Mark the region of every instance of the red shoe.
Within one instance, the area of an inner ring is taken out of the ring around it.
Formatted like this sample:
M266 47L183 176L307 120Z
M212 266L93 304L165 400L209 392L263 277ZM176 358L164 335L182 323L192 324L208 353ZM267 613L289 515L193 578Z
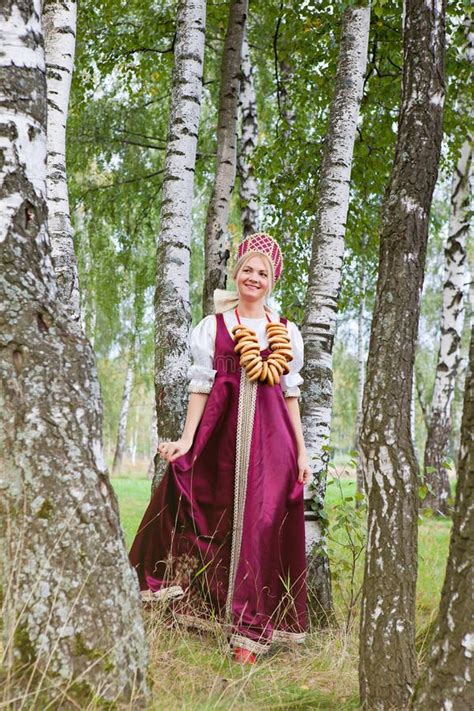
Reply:
M256 660L256 655L248 650L241 647L237 647L233 649L234 661L238 662L242 664L255 664Z

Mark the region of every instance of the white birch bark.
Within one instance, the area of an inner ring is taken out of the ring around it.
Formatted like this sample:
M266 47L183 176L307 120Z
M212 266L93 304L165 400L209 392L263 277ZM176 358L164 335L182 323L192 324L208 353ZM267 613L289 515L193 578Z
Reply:
M413 367L412 380L412 385L410 407L410 431L411 437L415 451L416 451L416 441L415 418L416 413L415 406L415 401L417 389L416 388L416 373Z
M439 611L434 630L432 643L426 669L419 681L411 708L417 711L431 711L435 709L450 709L454 711L470 711L474 704L473 676L474 668L474 496L474 320L472 321L469 360L465 389L459 458L457 467L458 475L454 516L446 574L441 596Z
M451 427L451 410L461 358L460 349L465 310L464 301L466 266L467 259L466 248L470 219L470 176L472 161L472 142L465 141L452 179L450 228L444 252L445 256L445 275L443 287L443 300L441 320L441 333L425 451L424 460L425 469L432 466L436 471L429 471L425 474L429 489L422 505L429 507L437 513L448 515L448 499L450 488L447 470L442 466L448 455Z
M241 131L239 146L237 168L240 180L239 192L241 205L243 237L260 231L260 220L258 200L258 184L251 164L252 156L257 145L258 137L258 130L256 98L253 80L253 67L251 63L247 36L244 32L242 52L240 95Z
M337 72L320 178L316 224L314 235L303 326L303 336L305 343L304 385L302 391L302 420L311 468L315 478L315 499L319 508L323 507L325 492L325 475L328 458L323 448L329 441L332 407L332 355L343 258L345 226L349 202L349 190L353 151L367 59L367 51L370 21L370 7L348 7L343 15ZM320 603L322 615L328 615L332 606L329 570L325 554L325 571L321 576L321 583L312 583L312 578L320 564L308 575L309 583ZM307 525L309 539L314 540L322 539L324 523L316 511Z
M120 472L121 468L125 449L128 415L133 383L136 358L136 348L134 342L129 354L122 396L119 418L116 447L112 467L112 473Z
M156 409L155 404L153 407L150 428L150 444L151 446L150 461L147 472L147 477L152 480L154 473L154 468L155 466L154 461L157 450L158 443L157 434L157 422Z
M368 502L368 528L362 598L359 656L360 698L364 708L387 710L406 708L413 690L416 674L415 628L417 560L418 466L410 431L410 409L413 371L432 195L437 178L442 136L444 95L445 9L444 1L406 0L402 92L395 157L382 208L378 281L367 364L363 406L363 421L360 439Z
M360 463L359 443L362 420L362 408L365 379L366 358L364 321L365 313L366 272L365 264L363 262L361 266L360 283L360 297L357 324L358 324L357 339L358 386L357 397L356 428L356 448L359 453L357 464L356 477L356 490L363 495L365 491L364 476L363 469ZM356 499L356 506L360 505Z
M81 317L77 262L74 250L73 235L69 206L66 166L66 129L71 83L74 63L77 7L75 0L49 0L43 4L43 25L47 74L47 179L48 227L52 248L52 257L60 296L73 320L79 321Z
M201 100L205 29L205 0L180 0L178 9L171 102L160 220L160 231L157 248L155 307L155 394L157 413L157 432L160 440L176 440L180 437L187 401L187 387L190 358L188 343L191 320L189 281L193 189ZM166 463L160 458L156 458L154 487L161 479Z
M138 447L139 425L139 409L137 406L135 409L135 421L133 430L131 436L131 440L130 445L132 465L135 466L137 459Z
M32 708L47 700L50 707L64 706L66 697L73 707L85 707L93 703L129 703L145 690L146 649L136 577L130 568L119 523L118 508L102 457L102 417L94 354L78 323L70 321L57 292L46 220L46 76L39 0L13 0L0 6L0 290L0 579L2 606L3 666L19 688L33 678L37 694L42 693L41 701L30 696L27 702Z
M358 383L357 406L356 425L357 431L359 433L362 419L362 406L365 377L365 364L366 360L365 343L365 330L364 326L365 312L366 271L364 263L361 268L360 289L360 300L358 314L358 340L357 351L358 373Z
M231 199L236 173L238 110L242 48L247 10L248 0L231 0L221 67L221 80L219 96L217 135L217 151L215 177L207 214L205 233L205 268L203 294L203 316L214 312L213 293L216 288L226 288L227 276L227 261L230 255L227 242L227 225Z

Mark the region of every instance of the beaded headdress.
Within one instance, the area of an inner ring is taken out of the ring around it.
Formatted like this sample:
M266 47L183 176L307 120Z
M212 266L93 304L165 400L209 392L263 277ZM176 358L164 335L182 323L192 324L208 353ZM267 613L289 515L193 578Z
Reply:
M264 254L269 258L273 266L274 282L278 280L282 270L282 256L280 248L278 244L269 234L263 233L256 233L248 236L239 244L237 256L238 260L248 252L255 252Z

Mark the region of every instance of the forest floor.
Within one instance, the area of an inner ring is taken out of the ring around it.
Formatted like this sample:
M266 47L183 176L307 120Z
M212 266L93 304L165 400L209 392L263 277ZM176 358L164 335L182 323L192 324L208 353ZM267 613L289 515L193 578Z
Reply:
M354 517L354 501L355 481L349 477L336 475L327 493L327 511L329 518L329 547L333 578L334 596L339 625L337 629L311 631L305 644L290 650L281 648L263 657L253 666L242 666L233 662L228 654L225 635L218 629L213 632L201 632L166 624L161 611L146 612L146 622L150 651L149 677L152 690L150 711L165 709L197 711L247 711L273 709L327 709L341 711L359 708L357 667L358 653L358 609L363 567L359 534L363 535L363 515ZM438 605L448 551L450 522L427 517L419 521L419 568L417 592L417 645L419 664L423 663ZM127 545L131 543L149 499L151 480L138 477L135 472L130 476L113 477L112 482L118 497ZM352 561L356 557L355 574L351 575Z

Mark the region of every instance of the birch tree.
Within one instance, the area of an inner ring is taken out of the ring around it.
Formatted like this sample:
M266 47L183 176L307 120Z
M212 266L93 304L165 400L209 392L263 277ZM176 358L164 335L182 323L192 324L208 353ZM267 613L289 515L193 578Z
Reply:
M2 618L2 664L18 686L38 679L36 690L49 697L52 706L69 699L77 707L93 696L96 702L131 701L135 693L145 691L146 651L137 582L127 558L115 498L102 457L101 440L102 419L94 355L78 323L68 319L57 288L46 221L46 121L47 101L40 1L13 0L0 8L0 244L0 519L0 542ZM41 702L29 695L28 703L35 707Z
M450 226L444 252L445 256L445 275L443 287L443 300L441 320L441 333L424 458L425 477L428 484L428 491L423 503L437 513L447 515L450 486L447 470L443 465L448 455L451 426L451 410L461 357L460 348L465 309L464 303L465 278L467 257L466 246L470 220L470 173L472 158L472 142L466 141L463 145L452 180Z
M471 332L468 372L466 378L459 458L457 467L458 475L454 516L446 574L427 667L418 685L412 706L417 711L430 711L434 709L451 709L455 711L468 711L473 708L474 696L472 685L474 646L474 598L472 592L474 588L474 323Z
M119 421L116 446L112 467L112 472L120 471L125 450L126 434L129 408L134 376L136 357L136 341L135 338L129 353L120 409L119 416Z
M51 241L53 262L60 296L72 319L78 321L81 317L77 262L74 250L73 235L69 206L66 167L66 129L70 91L73 70L75 49L77 4L74 0L49 0L43 4L43 21L47 77L47 177L48 229Z
M367 365L361 437L361 453L368 495L368 533L362 599L359 678L362 704L368 708L388 709L405 707L412 693L416 671L415 640L415 594L417 563L417 515L418 467L410 432L410 411L412 380L431 201L437 176L441 142L444 98L445 6L443 2L426 3L422 0L407 0L405 4L404 57L401 100L395 158L382 209L378 278Z
M159 440L174 439L181 430L187 401L187 384L190 361L188 342L191 320L189 285L192 204L199 119L200 115L205 32L205 0L181 0L178 7L171 103L165 162L159 234L157 248L155 306L155 396L157 412L157 432ZM155 461L154 487L160 481L166 463L158 456Z
M246 32L243 39L241 73L240 96L241 130L237 166L240 182L239 192L241 205L243 236L258 232L260 228L260 222L258 200L258 184L251 165L252 155L257 145L258 137L258 129L256 99L253 78L253 72Z
M236 172L237 123L242 51L248 0L231 0L222 59L219 98L217 134L217 152L214 182L207 213L205 232L205 258L203 300L203 316L214 312L213 293L216 288L225 288L227 279L226 268L228 258L230 254L227 243L227 226L231 195L233 190Z
M305 343L305 362L302 407L302 420L309 458L315 479L315 496L320 511L324 502L327 458L324 448L329 442L332 401L332 355L343 258L345 226L349 202L349 190L353 151L367 59L367 50L370 21L370 7L350 7L343 14L338 64L328 130L321 169L317 211L303 325L303 336ZM329 567L322 540L319 553L311 568L309 582L319 603L322 616L331 614L332 605ZM320 540L324 523L317 510L311 540Z
M358 374L357 404L356 421L356 443L355 448L359 449L359 444L362 421L362 411L363 395L365 380L366 354L364 321L365 313L366 287L366 265L362 261L360 275L360 297L358 309L357 326L357 352ZM359 494L365 494L364 472L361 466L359 457L357 462L356 479L356 489ZM360 501L356 499L356 506L359 506Z

